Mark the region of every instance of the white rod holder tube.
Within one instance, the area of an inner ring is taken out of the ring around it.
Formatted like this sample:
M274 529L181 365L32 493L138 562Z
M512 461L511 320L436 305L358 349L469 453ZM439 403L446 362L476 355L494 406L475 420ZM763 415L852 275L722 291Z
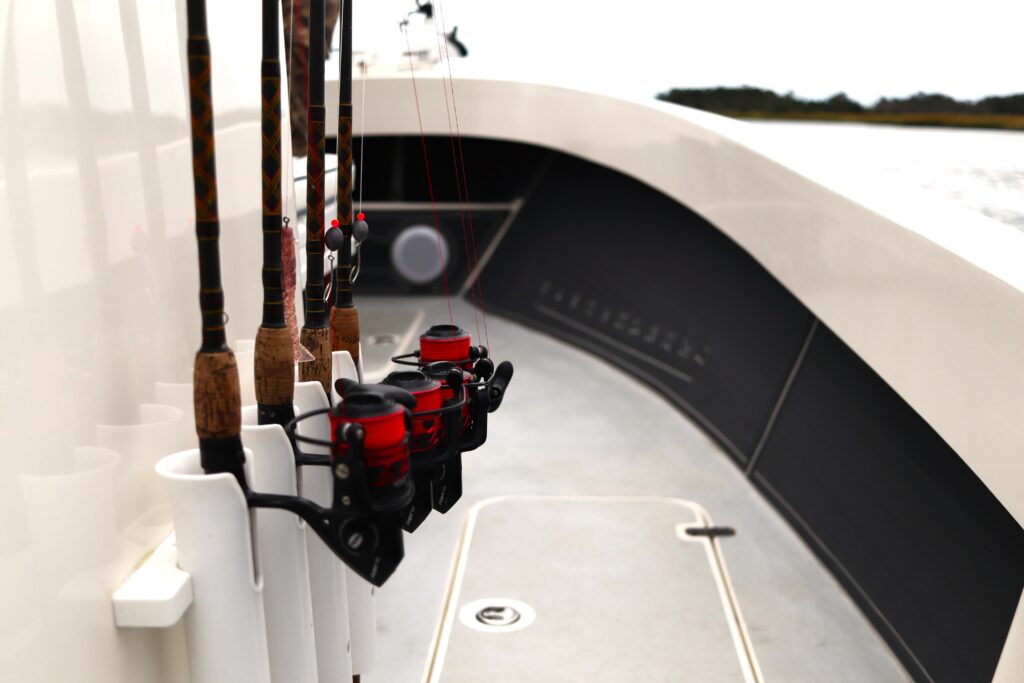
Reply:
M346 572L344 564L307 525L306 529L310 587L313 601L313 614L316 649L316 662L320 681L346 683L351 680L350 638L346 583ZM332 504L333 480L329 467L304 466L300 468L299 481L301 495L318 504L328 507ZM319 381L296 383L294 399L297 414L328 407L327 397ZM299 422L297 428L300 435L323 440L331 439L328 415L319 415ZM312 444L302 444L303 452L324 454L328 449Z
M376 654L376 631L377 625L373 586L346 567L346 581L352 665L354 674L361 675L368 672L374 665ZM338 351L332 353L332 391L336 403L340 399L334 386L337 380L341 378L357 380L361 379L361 357L359 369L353 362L350 354L346 351Z
M256 509L256 549L262 580L271 676L274 683L317 683L316 654L305 525L294 513L275 509ZM290 495L297 494L297 475L292 445L281 426L277 425L242 426L243 443L252 453L252 487L257 492Z
M346 567L350 630L351 636L351 656L354 675L362 675L367 673L375 666L377 643L377 624L375 604L375 587Z
M361 381L361 376L356 366L353 362L350 354L346 351L336 351L332 353L332 372L331 395L332 406L340 401L340 396L337 391L336 384L337 380L343 378L357 381Z
M241 400L243 406L256 404L254 364L255 356L255 339L238 339L234 347L234 351L239 372L239 384Z
M198 448L165 456L156 465L157 472L168 484L171 494L178 555L178 566L191 575L194 599L184 618L190 677L190 683L270 683L270 677L261 582L255 569L250 512L243 493L231 474L206 475L201 468ZM251 463L251 453L247 453L247 469Z

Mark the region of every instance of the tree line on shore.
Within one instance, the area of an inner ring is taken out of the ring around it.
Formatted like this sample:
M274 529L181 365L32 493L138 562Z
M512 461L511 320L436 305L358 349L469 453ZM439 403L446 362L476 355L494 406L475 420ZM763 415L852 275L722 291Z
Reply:
M770 90L747 86L737 87L693 88L676 88L656 95L659 100L722 114L736 115L751 114L776 116L791 115L926 114L959 115L1024 116L1024 93L1002 96L992 96L973 101L958 100L945 94L920 92L903 98L882 98L867 107L841 92L820 100L799 98L791 92L780 94Z

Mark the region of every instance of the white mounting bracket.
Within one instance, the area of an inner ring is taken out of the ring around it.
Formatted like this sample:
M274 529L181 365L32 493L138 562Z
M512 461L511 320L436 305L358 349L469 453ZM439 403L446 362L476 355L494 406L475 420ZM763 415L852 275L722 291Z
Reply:
M177 549L173 532L158 546L113 594L114 621L119 628L164 628L172 626L179 621L193 601L191 575L177 567Z

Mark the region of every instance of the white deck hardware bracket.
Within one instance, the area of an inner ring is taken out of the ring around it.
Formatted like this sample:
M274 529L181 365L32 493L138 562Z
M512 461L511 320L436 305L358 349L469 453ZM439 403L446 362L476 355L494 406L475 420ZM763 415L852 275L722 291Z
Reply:
M115 624L121 628L164 628L172 626L179 621L193 601L191 575L177 567L177 550L173 532L157 547L114 593L112 598Z

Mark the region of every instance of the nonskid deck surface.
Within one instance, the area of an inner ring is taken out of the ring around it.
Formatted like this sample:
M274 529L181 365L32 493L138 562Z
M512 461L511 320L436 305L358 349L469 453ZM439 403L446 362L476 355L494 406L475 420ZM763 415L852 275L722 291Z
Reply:
M486 318L493 357L513 360L517 372L501 409L490 422L488 442L481 450L464 455L465 492L462 501L447 515L432 514L416 533L406 537L406 560L377 596L379 640L377 667L362 677L366 683L413 683L421 681L446 594L449 572L463 520L472 505L491 496L519 495L672 497L690 500L705 508L716 524L735 527L737 536L721 540L722 554L765 681L792 683L817 682L883 683L912 680L862 614L806 546L716 446L686 418L643 384L587 353L493 315ZM409 299L363 298L360 308L416 312ZM448 310L443 300L421 299L426 323L448 321ZM476 335L473 308L454 300L454 321ZM374 329L364 324L363 336L404 333L405 329ZM566 680L550 670L549 680ZM396 318L380 316L393 325Z
M615 683L628 680L704 683L759 683L758 672L727 586L716 541L687 532L710 525L705 510L680 499L640 497L508 496L487 499L469 511L441 633L431 663L429 683L477 683L485 670L490 683L557 680Z

